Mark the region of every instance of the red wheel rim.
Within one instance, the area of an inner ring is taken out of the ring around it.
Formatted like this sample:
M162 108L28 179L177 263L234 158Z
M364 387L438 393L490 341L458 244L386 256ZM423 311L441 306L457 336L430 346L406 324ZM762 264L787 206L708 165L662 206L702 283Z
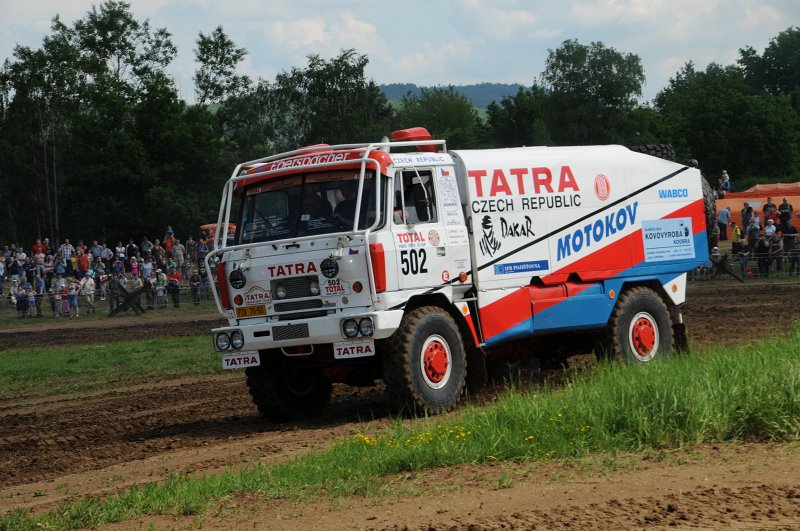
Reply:
M657 331L651 319L647 316L641 316L633 322L631 329L631 343L638 355L644 357L649 356L653 351L657 344Z
M449 358L446 346L438 340L434 340L427 343L426 347L423 353L423 364L426 376L432 383L437 384L441 383L447 374L447 370L449 366Z

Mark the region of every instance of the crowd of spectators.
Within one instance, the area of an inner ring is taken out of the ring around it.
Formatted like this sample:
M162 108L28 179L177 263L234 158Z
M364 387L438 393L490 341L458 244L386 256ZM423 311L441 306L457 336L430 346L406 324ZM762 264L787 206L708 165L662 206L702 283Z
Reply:
M47 300L54 316L79 317L82 299L89 314L96 311L96 298L108 302L109 312L122 303L127 295L137 291L144 296L148 309L166 308L168 295L174 307L180 306L180 289L188 286L193 304L209 298L209 275L203 261L210 250L208 241L202 237L198 242L190 235L183 243L168 226L163 238L151 241L146 235L138 245L130 238L126 244L119 240L114 246L95 240L88 246L80 239L74 244L67 238L61 244L39 239L28 249L13 243L4 245L0 262L0 298L7 301L16 310L18 318L43 317ZM136 303L141 309L141 303L137 299Z
M727 227L731 228L731 251L734 259L738 261L742 277L764 276L769 277L771 272L781 273L786 262L788 275L800 275L800 240L798 230L793 222L794 209L786 197L777 206L769 196L761 211L764 221L748 202L744 202L741 211L742 227L738 227L735 222L730 221L730 207L722 209L717 213L717 225L713 227L710 242L712 249L712 260L715 253L719 253L719 242L728 240Z

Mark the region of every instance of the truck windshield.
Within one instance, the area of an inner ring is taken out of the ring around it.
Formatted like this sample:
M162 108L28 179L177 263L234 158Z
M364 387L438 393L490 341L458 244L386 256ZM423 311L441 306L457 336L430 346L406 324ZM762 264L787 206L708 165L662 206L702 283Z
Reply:
M239 217L237 240L239 244L273 241L308 236L347 232L352 232L356 215L359 172L352 170L295 175L255 185L246 190ZM362 201L357 230L363 230L373 225L377 215L379 224L383 224L383 201L376 207L376 181L374 172L367 172L365 176Z

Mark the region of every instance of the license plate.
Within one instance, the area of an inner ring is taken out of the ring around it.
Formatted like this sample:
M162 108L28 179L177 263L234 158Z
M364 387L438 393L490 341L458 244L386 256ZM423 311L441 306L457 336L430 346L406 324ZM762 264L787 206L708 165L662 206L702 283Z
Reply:
M257 351L249 352L249 351L222 355L222 369L237 369L258 366L260 365L260 357Z
M255 317L266 316L266 305L255 305L253 306L249 306L236 308L236 315L238 319L243 319Z
M361 341L338 342L333 344L334 355L335 359L347 359L352 358L374 356L375 354L374 340L363 340Z

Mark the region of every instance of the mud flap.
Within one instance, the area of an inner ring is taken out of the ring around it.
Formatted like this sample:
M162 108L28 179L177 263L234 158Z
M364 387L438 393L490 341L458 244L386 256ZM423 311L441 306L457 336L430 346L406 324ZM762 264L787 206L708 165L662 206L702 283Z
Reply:
M485 352L479 348L472 347L467 349L466 355L467 357L467 387L470 392L473 392L485 385L488 381Z
M673 329L673 347L676 352L689 352L688 336L685 323L679 322L681 323L674 323L672 327Z

